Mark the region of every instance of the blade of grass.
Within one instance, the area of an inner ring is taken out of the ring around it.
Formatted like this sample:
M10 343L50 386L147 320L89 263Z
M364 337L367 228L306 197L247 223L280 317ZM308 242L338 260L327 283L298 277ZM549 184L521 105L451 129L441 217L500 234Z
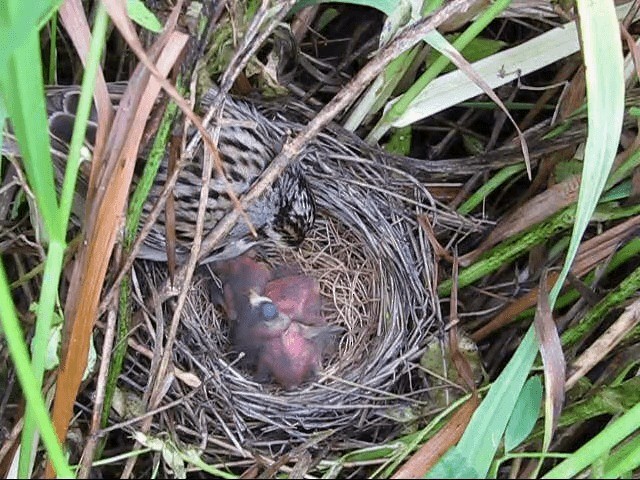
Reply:
M591 218L607 179L617 152L622 124L624 109L624 78L622 48L615 8L612 2L599 2L577 1L583 44L583 54L586 67L587 104L588 108L588 135L586 143L582 179L574 228L565 263L557 281L550 294L550 304L553 306L574 259L582 236Z
M624 86L622 72L622 53L615 10L610 2L599 2L586 9L584 1L585 21L580 23L582 30L596 30L598 33L588 32L589 40L585 39L584 54L587 66L589 117L589 135L587 141L588 154L585 159L585 168L578 203L579 219L574 227L574 233L563 271L550 298L550 305L553 306L577 250L580 239L592 214L607 177L615 155L621 129L624 104ZM512 393L520 391L537 353L537 348L532 328L530 328L522 343L505 369L496 381L478 410L458 446L458 452L465 452L468 463L484 477L497 450L504 429L504 424L513 410L517 396ZM521 359L521 369L513 370L516 359ZM596 61L600 54L612 59L609 63L604 59ZM563 471L558 477L572 476L571 472ZM508 384L502 383L503 379L511 380ZM611 38L617 40L611 45ZM602 37L596 42L595 36Z
M86 67L83 77L80 97L77 109L72 135L61 195L61 213L65 226L68 221L72 206L75 187L81 159L81 149L84 143L93 99L93 93L99 68L103 48L106 43L106 34L108 26L108 16L103 6L99 6L97 10Z
M47 82L49 85L53 85L57 84L57 40L58 18L57 14L53 15L49 24L50 34L49 62L48 78Z
M468 214L488 196L492 192L526 168L524 164L518 164L505 167L497 173L487 182L480 188L476 191L458 208L458 212L463 215Z
M548 31L524 43L473 63L472 66L493 89L513 81L520 77L572 55L580 50L575 22L572 22ZM391 127L403 127L437 113L483 93L463 72L457 70L433 79L428 88L422 89L406 108L399 112L400 116L392 122L388 119L389 124L380 121L367 137L368 142L377 141ZM618 16L622 19L629 11L631 2L617 7ZM401 100L392 100L384 110L389 111ZM452 44L459 50L457 41Z
M404 115L410 106L432 81L449 65L450 61L446 56L441 55L400 98L392 103L369 134L366 140L368 142L378 141L388 130L397 119ZM482 32L490 22L494 20L511 2L511 0L498 0L490 5L487 9L483 11L473 23L453 42L453 46L460 51Z
M8 286L8 281L0 258L0 321L23 393L27 403L27 410L31 412L41 431L42 438L51 460L60 476L66 478L74 478L67 462L66 457L59 443L49 416L38 382L34 381L34 376L30 365L29 356Z
M55 190L53 169L49 149L50 148L46 114L42 77L33 72L42 72L42 66L38 32L34 23L30 28L30 34L21 45L13 49L13 53L2 66L0 74L0 86L16 137L20 145L26 175L35 196L48 238L64 238L62 227L57 221L58 203ZM9 23L20 14L21 9L18 1L0 2L0 18ZM10 47L0 41L0 51Z
M11 0L3 0L0 4L0 46L0 65L5 65L15 50L23 45L27 40L33 28L48 20L48 19L57 9L63 0L32 0L29 4L29 8L24 8L24 3ZM16 8L17 5L17 10L13 10L18 14L9 20L8 12L7 8Z
M636 435L634 439L622 447L610 456L605 465L603 476L605 478L618 478L631 477L630 473L637 469L640 464L640 436Z
M77 144L75 158L72 152L63 189L62 207L58 208L53 178L53 171L50 152L42 76L34 73L34 67L42 72L37 25L32 25L31 34L23 45L15 49L2 84L4 96L10 91L12 124L19 142L29 183L32 187L49 241L48 253L44 269L43 285L37 308L37 318L32 346L32 368L35 388L41 389L46 350L57 292L65 246L66 229L79 161L79 150L85 133L81 132L81 139ZM37 443L37 433L40 423L31 410L27 409L22 435L19 464L19 477L30 477L32 459L31 450ZM11 19L19 11L15 4L6 4L5 19ZM74 132L86 126L91 95L89 96L86 118L75 123ZM96 66L100 57L99 52L96 58Z
M605 454L628 436L637 430L640 425L640 402L631 409L609 425L602 431L579 449L567 459L555 467L542 477L546 479L565 478L571 478L575 476Z
M622 45L620 37L618 20L613 2L594 2L579 0L577 4L579 14L583 56L586 67L586 77L588 120L588 134L586 143L581 185L579 193L575 222L565 262L556 282L549 295L549 304L553 307L575 258L583 235L594 212L614 162L619 143L624 111L624 97L625 89ZM543 443L544 452L550 443L552 433L547 421Z
M543 242L552 236L570 228L575 218L575 206L570 206L552 217L548 220L537 225L532 229L518 236L512 240L498 245L482 256L482 258L460 272L458 280L460 288L467 286L491 272L495 271L512 260L525 253L533 246ZM448 295L452 287L452 281L449 279L442 282L438 287L438 295Z
M7 111L2 98L2 95L0 95L0 151L3 145L4 139L4 128L7 117ZM3 158L4 157L0 156L0 172L3 172L2 166Z
M613 309L623 306L626 300L636 293L640 287L640 267L638 267L623 279L586 314L576 326L564 332L561 338L562 344L566 349L573 348L587 337L589 333L594 331L598 326L602 317Z
M507 365L492 386L481 404L474 414L469 425L457 446L458 451L465 452L472 466L482 477L486 476L507 425L536 356L538 351L538 347L533 327L530 327L521 344Z
M82 156L81 151L84 142L92 104L94 88L98 74L103 47L106 43L106 34L108 26L108 16L103 6L99 4L97 11L90 45L86 63L86 67L83 77L80 96L76 114L62 188L60 215L65 226L68 222L72 206L78 172Z
M45 369L46 346L48 342L57 295L57 289L65 246L66 224L60 223L58 203L55 190L53 169L51 160L40 52L38 23L27 26L19 19L24 9L17 1L5 3L0 15L4 22L13 25L17 24L28 29L28 34L22 44L14 48L0 79L0 84L23 157L23 162L28 181L34 193L39 214L44 226L43 237L49 244L44 270L43 284L36 312L37 317L32 344L31 370L33 376L30 380L33 388L40 390ZM40 425L33 410L27 408L22 432L18 471L20 477L30 477L34 458L32 452L37 446Z
M136 187L128 210L123 244L123 248L126 253L130 253L137 233L143 207L157 173L158 169L166 151L168 139L173 122L177 115L178 108L175 103L171 101L164 114L142 174L141 178ZM120 375L127 349L127 337L129 333L131 312L131 287L130 276L128 275L123 278L120 291L119 311L117 329L117 336L108 375L101 421L102 428L106 427L118 379ZM106 441L106 436L97 449L95 457L99 458ZM179 88L180 93L183 93L183 89Z
M412 67L417 54L423 50L424 45L418 45L406 51L391 61L381 74L372 82L351 111L343 126L350 131L354 131L360 126L364 119L378 112L385 104L405 75ZM389 14L383 26L378 45L382 46L395 36L401 28L440 6L442 2L437 0L428 11L422 14L420 2L412 4L408 2L398 2L393 12Z

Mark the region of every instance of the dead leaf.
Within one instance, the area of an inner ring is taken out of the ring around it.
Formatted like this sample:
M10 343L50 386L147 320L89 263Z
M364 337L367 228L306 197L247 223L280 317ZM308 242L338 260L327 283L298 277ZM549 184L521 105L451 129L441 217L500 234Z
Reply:
M100 294L127 198L139 146L148 116L160 90L159 82L149 78L149 73L141 64L136 70L122 99L111 130L103 169L97 172L96 185L104 185L104 189L98 189L92 205L87 205L87 211L93 214L87 218L85 236L85 248L81 249L75 266L70 288L74 296L68 300L65 311L70 333L59 372L53 411L53 419L58 438L64 441L86 361L90 338L97 315ZM174 32L162 39L169 46L158 59L158 68L166 75L189 37L181 33ZM54 472L49 462L46 472L46 477L53 477Z
M550 438L545 438L546 443L544 447L545 451L549 448L549 443L557 426L564 400L565 366L565 360L560 340L550 307L548 294L545 288L539 288L540 293L534 321L535 330L538 341L544 369L545 385L545 408L546 412L545 421ZM540 281L541 286L546 285L547 271L542 274Z
M640 321L640 300L636 300L632 304L628 306L616 321L571 364L571 372L565 383L566 390L572 388L578 381L583 376L610 353L619 343Z

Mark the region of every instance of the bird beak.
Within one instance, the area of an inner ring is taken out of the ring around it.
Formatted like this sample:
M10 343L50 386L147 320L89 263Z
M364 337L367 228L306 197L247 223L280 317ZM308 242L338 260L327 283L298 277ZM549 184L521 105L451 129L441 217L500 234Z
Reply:
M272 302L272 301L269 297L261 296L256 293L254 289L251 289L249 293L249 300L252 306L257 306L261 303L266 301L267 302Z
M278 309L276 317L267 321L264 321L264 325L270 330L275 331L280 331L284 332L288 329L291 323L291 319L283 313ZM269 302L273 303L273 301L268 297L258 295L253 289L249 293L249 300L253 308L254 307L258 307L261 303L265 302Z

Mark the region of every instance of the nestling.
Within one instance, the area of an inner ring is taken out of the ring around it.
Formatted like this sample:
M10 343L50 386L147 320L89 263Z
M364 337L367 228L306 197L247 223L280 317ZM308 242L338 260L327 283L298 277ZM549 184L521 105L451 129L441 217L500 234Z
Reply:
M310 277L303 275L295 275L276 279L269 281L264 290L264 295L272 300L278 307L280 311L288 316L293 320L297 321L303 324L320 326L327 323L321 315L321 300L319 286L316 280Z
M251 293L249 300L251 314L247 316L239 315L234 337L235 345L248 355L256 355L256 380L263 382L273 379L277 383L287 389L295 387L316 375L321 365L323 353L334 332L331 328L323 326L309 326L291 319L278 308L278 304L273 302L267 297L260 297Z
M221 295L219 291L214 291L214 301L223 305L229 320L235 321L238 316L238 308L243 303L247 304L250 292L260 295L264 292L266 286L272 277L272 273L268 266L253 259L248 252L234 259L217 262L211 267L221 280L223 288Z
M321 300L318 282L288 266L280 267L273 271L246 254L240 257L215 264L214 269L219 275L223 285L223 294L217 297L222 302L229 318L232 322L232 341L236 350L245 354L244 365L255 371L257 380L263 382L271 379L287 389L293 388L317 374L326 348L341 329L327 326L321 315ZM279 278L272 277L280 274Z

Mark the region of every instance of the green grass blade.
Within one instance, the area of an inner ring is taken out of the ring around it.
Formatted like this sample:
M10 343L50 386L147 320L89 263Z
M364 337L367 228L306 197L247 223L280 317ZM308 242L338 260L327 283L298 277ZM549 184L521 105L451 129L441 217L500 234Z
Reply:
M619 28L614 3L609 1L595 2L580 0L577 3L579 13L583 55L586 68L587 105L588 111L588 134L585 149L582 178L577 205L576 218L565 262L558 278L549 295L549 300L552 310L576 255L583 235L594 212L605 185L613 164L619 143L624 111L624 95L625 91L623 57ZM544 446L550 445L551 432L549 426L545 431Z
M561 478L572 478L593 463L640 427L640 402L632 408L584 445L568 458L555 467L542 477L550 479Z
M606 1L592 2L582 0L577 2L583 43L583 54L586 67L586 75L588 118L588 135L585 150L582 181L579 193L575 224L565 263L559 277L550 294L550 305L553 307L577 252L581 238L591 218L612 166L618 147L624 111L624 78L622 48L619 31L619 26L613 2Z
M49 453L49 457L57 472L59 477L70 478L74 477L59 443L48 413L38 382L34 381L34 376L30 365L29 356L11 296L3 264L0 258L0 321L3 330L22 390L27 402L27 410L31 412L41 432L43 441Z
M52 16L50 23L49 21L50 35L49 60L48 78L47 82L49 85L53 85L57 84L57 42L58 22L58 18L57 14Z
M530 327L519 348L492 386L479 407L473 415L469 424L455 449L460 454L464 454L465 460L464 464L471 468L482 478L486 476L500 443L508 422L538 351L538 347L533 328ZM443 467L436 464L433 469Z
M91 105L91 93L100 59L101 47L104 43L104 34L99 39L98 47L93 44L88 63L88 71L78 112L80 119L74 126L74 135L63 188L62 209L58 207L51 157L39 41L39 27L42 23L40 10L36 16L39 21L29 26L29 33L22 45L15 47L0 78L0 85L21 151L24 167L29 184L33 190L49 244L37 314L32 350L30 387L36 390L41 389L45 365L46 348L50 334L65 246L66 230L79 162L80 152ZM25 415L18 468L19 477L31 477L32 450L37 445L38 431L43 423L32 408L28 408ZM0 13L5 24L9 24L19 18L18 24L24 28L24 16L20 18L18 2L6 3ZM107 16L98 14L96 22L106 32ZM56 466L57 473L65 471ZM54 453L49 451L52 461Z
M2 95L0 95L0 151L3 145L4 139L4 128L7 117L7 112L6 108L2 99ZM3 160L0 155L0 172L2 172L2 164Z
M29 8L24 8L24 3L13 0L3 0L0 4L0 65L5 65L9 60L16 49L24 45L28 40L34 27L47 20L57 9L62 0L31 0L29 3Z
M631 478L630 474L640 466L640 436L636 434L635 438L620 448L610 456L605 464L603 474L604 478L618 478L622 477Z
M539 376L532 376L525 384L516 403L514 410L509 420L505 433L505 451L510 452L519 446L531 433L537 421L542 403L543 393L543 389L541 380Z
M33 375L34 388L41 389L45 368L46 355L50 334L57 295L57 289L61 272L65 244L55 241L49 245L43 278L43 285L37 309L37 318L32 345L32 353L31 368ZM22 433L21 450L19 468L19 474L22 479L30 475L32 466L31 449L37 445L37 431L40 427L40 423L33 410L27 410Z
M84 143L89 118L93 101L93 93L103 48L106 43L106 34L108 26L108 16L105 8L101 2L97 9L86 67L83 78L80 97L76 115L62 189L60 209L63 223L67 225L71 211L75 188L81 157L81 149Z
M60 221L51 157L40 52L38 24L24 25L20 1L5 2L0 9L0 17L3 23L13 29L17 24L26 29L23 44L5 48L13 51L6 59L0 75L0 88L21 150L24 168L30 186L34 194L38 212L44 227L44 236L49 245L44 271L43 284L37 309L31 364L16 365L16 368L27 368L31 374L27 379L19 378L30 383L28 387L37 391L41 390L45 366L46 346L49 338L57 294L57 290L65 245L66 225ZM22 433L18 472L19 477L30 477L33 460L32 452L38 442L38 431L43 426L34 408L27 408ZM14 337L13 349L26 348L20 335ZM40 6L50 7L53 3L45 5L40 2ZM27 386L21 383L23 391Z
M551 300L553 304L575 255L581 237L594 210L610 169L618 144L624 105L624 89L622 63L622 53L615 10L611 2L598 2L587 8L582 4L581 17L581 28L590 38L585 39L584 52L587 69L589 101L589 132L582 186L579 198L579 209L570 248L563 271ZM537 347L532 327L510 362L501 374L476 412L458 445L458 452L464 452L470 465L482 476L486 476L515 403L537 353ZM557 477L567 477L573 474L565 470ZM608 60L600 58L603 54Z
M135 189L128 209L123 244L124 251L129 253L136 237L143 208L167 149L171 128L178 112L177 104L170 102L160 123L153 145L149 154L140 180ZM113 351L107 381L101 418L101 426L106 428L118 380L121 373L128 345L127 340L130 330L130 322L132 307L130 274L123 278L120 288L120 294L117 331L117 337ZM106 441L106 436L96 450L96 458L100 457ZM180 87L180 78L178 84L178 90L182 95L184 89Z
M525 169L525 164L517 164L505 167L494 175L475 192L458 208L458 212L463 215L469 214L473 209L484 201L484 199L506 182Z
M51 158L43 82L41 74L42 68L38 33L33 26L31 35L23 45L15 49L13 55L0 73L0 88L16 137L19 142L25 170L29 184L32 189L49 239L64 239L65 231L58 220L58 205L54 182L54 176ZM0 43L0 50L5 46Z
M367 137L368 142L378 141L389 129L395 120L406 114L410 106L432 81L450 64L450 60L442 54L399 99L390 106ZM511 0L499 0L494 2L477 17L472 23L453 43L453 47L459 51L461 51L486 28L488 24L496 18L511 2Z

